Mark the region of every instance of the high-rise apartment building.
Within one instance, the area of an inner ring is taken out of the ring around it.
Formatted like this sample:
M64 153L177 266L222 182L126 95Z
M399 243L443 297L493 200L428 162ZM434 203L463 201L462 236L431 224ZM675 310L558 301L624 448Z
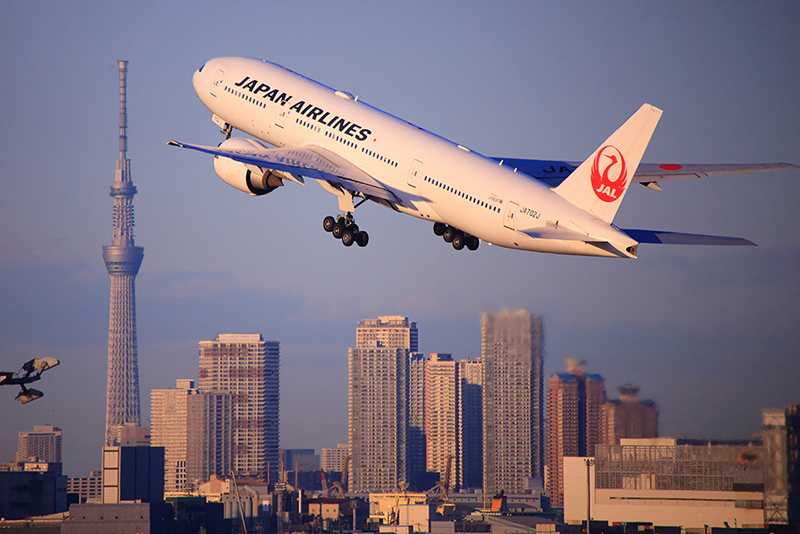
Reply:
M18 446L14 460L20 463L29 462L52 463L62 463L62 430L52 425L35 425L33 431L23 431L18 433Z
M608 445L618 445L623 438L637 439L658 438L658 410L655 402L651 400L639 400L638 394L639 388L633 384L625 384L617 388L620 394L619 399L608 400L602 407L602 418L600 443Z
M425 430L427 446L427 471L438 473L440 479L454 487L459 477L458 469L459 447L459 421L458 392L459 380L458 373L459 367L450 354L431 353L430 358L426 363L425 414ZM449 471L449 481L445 481L445 473Z
M344 464L345 458L351 456L351 450L349 444L338 444L336 448L322 448L320 458L321 468L326 472L342 472Z
M356 337L356 347L348 349L348 432L352 455L352 475L350 488L355 491L388 492L406 486L409 482L411 472L409 464L409 415L410 409L409 388L410 353L417 352L418 338L416 324L405 317L385 316L359 322Z
M490 498L502 490L508 493L521 493L524 489L524 479L543 476L544 445L543 436L543 372L544 342L542 318L523 310L483 314L481 319L483 376L483 476L484 498Z
M480 358L475 360L458 360L459 393L458 391L459 413L458 448L459 452L457 457L458 465L456 484L459 489L478 489L483 487L483 363Z
M568 373L554 374L550 380L547 398L548 426L547 460L548 472L547 488L551 495L551 503L555 506L564 506L564 457L584 456L594 456L595 446L601 443L602 407L606 400L603 378L596 374L585 374L584 363L568 359Z
M178 379L175 388L151 390L151 445L165 448L164 483L166 492L175 492L187 490L186 466L188 439L188 412L187 407L189 396L199 393L194 387L193 380Z
M234 402L236 394L221 390L202 391L187 398L187 442L186 475L188 487L194 488L209 481L212 476L227 478L234 467L233 459L234 453Z
M407 441L409 480L409 486L414 490L427 489L434 483L425 477L427 464L425 419L426 415L426 367L428 360L424 354L415 352L409 354L409 427Z
M400 347L408 349L412 353L418 352L418 330L415 322L410 322L407 317L399 316L381 316L376 319L366 319L359 322L356 334L356 348L385 347Z
M165 448L165 473L164 480L166 492L182 492L190 490L207 481L211 475L228 476L232 468L233 424L233 394L222 391L210 391L202 392L195 388L193 380L178 379L175 388L151 391L151 444Z
M214 340L200 342L199 389L204 392L217 391L226 391L233 394L233 468L237 476L276 481L278 470L279 426L279 369L280 351L278 342L264 340L260 334L218 334Z

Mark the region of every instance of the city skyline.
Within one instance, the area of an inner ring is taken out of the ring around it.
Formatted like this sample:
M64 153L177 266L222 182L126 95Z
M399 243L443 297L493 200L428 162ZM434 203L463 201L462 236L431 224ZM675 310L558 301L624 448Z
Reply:
M0 108L13 126L0 133L0 191L6 200L0 212L0 329L0 362L9 372L31 357L54 356L62 363L46 377L45 397L24 407L3 393L0 450L12 451L17 430L50 422L63 429L66 473L83 475L98 467L104 415L109 281L98 248L108 240L108 181L118 150L117 59L130 59L129 148L136 178L137 241L148 246L148 260L137 280L137 327L141 390L171 388L175 379L196 377L197 342L225 331L259 332L282 343L281 447L321 447L346 441L346 352L359 319L386 314L410 316L420 325L420 349L464 359L480 354L479 315L488 311L524 308L545 317L547 332L545 377L562 369L565 358L586 359L611 387L633 381L658 402L662 435L739 439L759 430L760 409L797 403L800 303L799 171L666 183L661 193L633 186L618 216L624 226L744 236L760 245L746 250L705 247L642 247L637 261L600 261L518 253L484 245L468 257L444 246L427 225L367 204L359 209L359 223L370 230L369 248L346 249L320 231L321 219L337 209L335 199L314 185L290 185L262 198L249 198L220 182L208 160L165 147L171 137L216 144L223 138L191 88L191 74L209 58L224 55L263 57L357 95L363 100L482 153L495 156L583 158L645 100L665 110L644 161L721 162L800 161L800 66L798 62L800 8L795 4L582 4L579 10L552 3L493 5L412 3L407 6L315 5L300 24L292 7L103 6L80 2L67 5L11 4L3 7L0 66L12 75L0 81ZM220 27L236 28L245 39L231 39Z

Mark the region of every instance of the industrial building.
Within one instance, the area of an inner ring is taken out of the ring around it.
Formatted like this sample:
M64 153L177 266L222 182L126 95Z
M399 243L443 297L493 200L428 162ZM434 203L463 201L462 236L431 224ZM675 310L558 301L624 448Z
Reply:
M758 443L748 442L721 444L660 438L656 439L623 439L620 445L597 445L594 457L564 457L564 518L569 524L587 520L587 510L592 519L619 523L636 522L685 527L751 527L764 525L763 495L764 483L764 450ZM587 499L587 477L591 491Z

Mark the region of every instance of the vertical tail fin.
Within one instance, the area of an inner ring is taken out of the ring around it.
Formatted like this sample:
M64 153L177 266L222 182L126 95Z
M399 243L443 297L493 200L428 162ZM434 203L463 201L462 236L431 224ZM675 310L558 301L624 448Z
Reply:
M645 104L616 131L587 159L559 185L553 190L563 198L607 223L611 223L630 184L663 111L649 104Z

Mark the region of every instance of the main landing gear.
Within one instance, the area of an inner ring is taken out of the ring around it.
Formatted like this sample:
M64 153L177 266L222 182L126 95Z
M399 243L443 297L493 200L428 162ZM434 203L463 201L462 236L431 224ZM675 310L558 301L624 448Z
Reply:
M433 227L434 234L443 237L444 241L452 244L453 247L457 250L461 250L466 246L467 249L473 251L478 249L480 243L479 239L456 228L442 223L436 222Z
M341 239L343 245L350 247L354 242L361 247L365 247L368 243L369 237L366 231L360 231L354 220L352 213L347 212L344 216L340 215L335 219L331 216L326 216L323 220L323 229L332 234L334 238Z

